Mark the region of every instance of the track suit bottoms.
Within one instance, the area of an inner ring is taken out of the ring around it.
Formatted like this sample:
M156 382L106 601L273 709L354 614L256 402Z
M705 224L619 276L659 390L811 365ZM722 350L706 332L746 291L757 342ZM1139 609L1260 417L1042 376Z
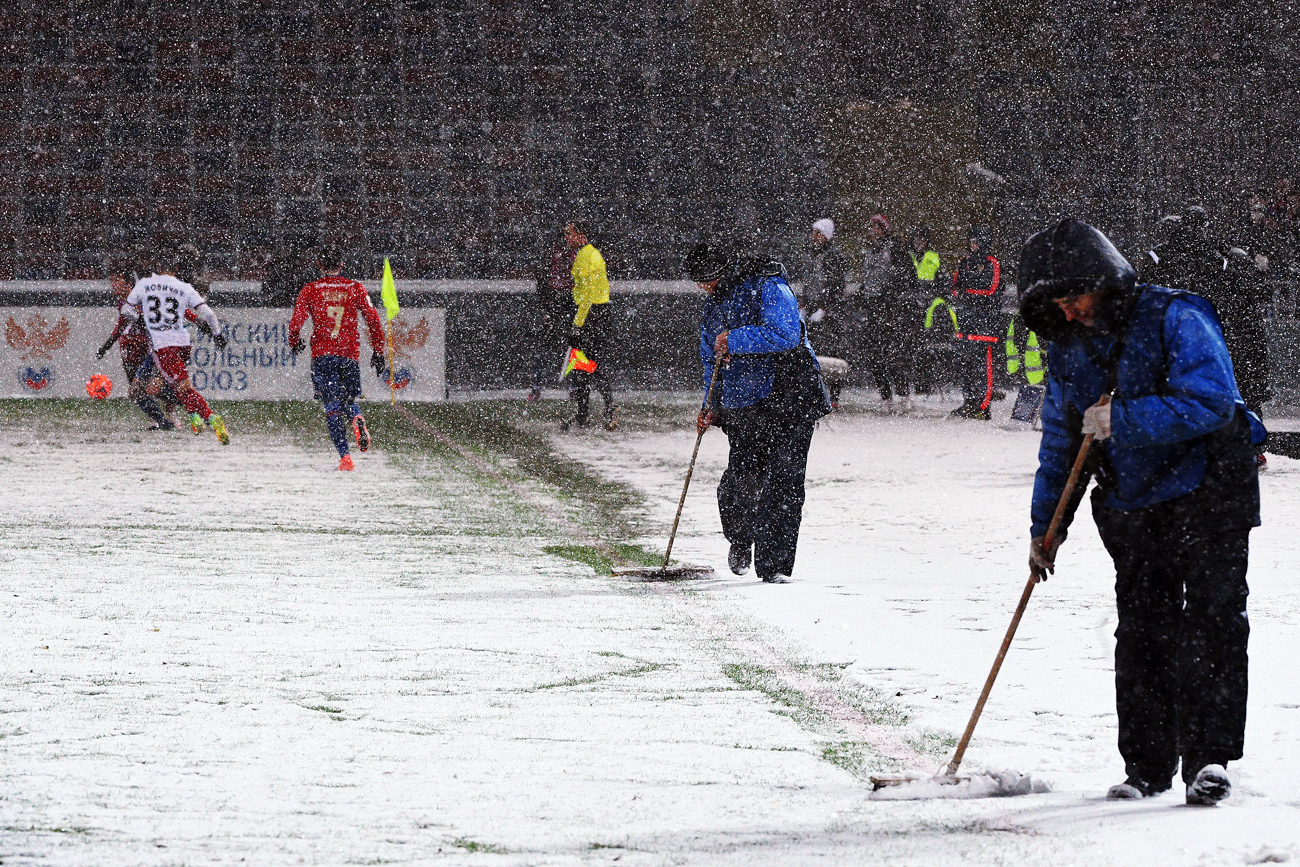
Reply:
M1226 764L1243 756L1247 693L1247 562L1249 529L1199 530L1179 518L1186 514L1184 501L1202 498L1202 491L1132 512L1107 508L1094 496L1093 510L1100 537L1115 563L1119 625L1116 631L1115 674L1120 751L1128 774L1162 787L1171 780L1182 758L1182 778L1189 784L1204 764Z
M760 404L723 411L719 422L729 440L728 465L721 478L717 491L720 515L725 538L733 545L754 545L754 569L760 579L793 574L802 510L805 499L805 471L814 425L812 421L788 422L775 417Z
M591 360L597 363L597 369L590 374L579 371L573 371L573 395L576 402L576 420L583 425L588 422L590 401L590 388L594 385L604 401L604 414L607 421L613 417L614 401L609 371L610 354L608 349L612 319L609 303L591 306L578 340L578 347Z

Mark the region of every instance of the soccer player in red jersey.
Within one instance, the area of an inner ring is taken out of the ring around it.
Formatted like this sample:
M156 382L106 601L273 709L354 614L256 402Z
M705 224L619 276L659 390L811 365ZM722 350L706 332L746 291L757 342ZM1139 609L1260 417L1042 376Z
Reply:
M381 377L384 372L383 348L384 338L383 324L372 302L361 283L341 276L343 257L340 247L328 245L321 247L318 262L323 278L304 285L297 298L289 327L288 340L292 351L298 353L304 348L300 333L307 317L312 319L311 347L313 383L324 406L329 434L340 456L339 471L350 471L355 468L348 447L346 418L350 418L359 449L364 452L370 448L370 435L356 400L360 393L358 313L364 317L372 350L371 365Z

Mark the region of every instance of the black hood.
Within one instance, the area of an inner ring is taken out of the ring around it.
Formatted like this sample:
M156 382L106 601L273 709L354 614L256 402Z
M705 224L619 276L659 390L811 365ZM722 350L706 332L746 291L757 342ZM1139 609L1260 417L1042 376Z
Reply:
M1098 330L1115 332L1123 325L1136 292L1137 276L1133 267L1104 234L1090 225L1074 218L1066 218L1049 228L1031 236L1023 244L1017 281L1022 291L1020 313L1027 326L1047 340L1062 340L1074 329L1054 301L1060 298L1103 291L1106 302L1094 327Z

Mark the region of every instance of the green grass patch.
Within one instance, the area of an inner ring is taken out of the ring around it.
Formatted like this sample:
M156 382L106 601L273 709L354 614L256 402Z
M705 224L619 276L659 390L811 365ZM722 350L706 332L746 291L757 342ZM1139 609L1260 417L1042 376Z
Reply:
M602 673L579 678L570 678L562 681L540 685L527 690L529 692L586 685L596 683L616 677L634 677L666 669L672 667L668 664L658 663L644 663L633 667L621 670Z
M616 566L633 566L658 567L662 562L662 557L639 546L616 542L598 546L584 545L550 545L543 549L545 553L589 565L597 574L609 575Z
M772 669L750 664L731 664L724 667L726 676L740 686L763 693L778 706L777 713L787 716L807 731L832 738L823 748L821 758L861 778L873 773L902 770L895 760L878 754L868 744L845 737L846 732L827 712L816 706L804 692L788 684ZM840 665L792 665L797 671L811 676L833 688L835 694L860 714L866 721L905 732L910 720L906 712L877 691L846 680ZM907 736L908 744L919 753L939 759L956 744L954 739L929 733L920 733Z
M503 847L493 844L489 844L463 838L458 838L451 841L451 845L472 853L507 854L508 850Z

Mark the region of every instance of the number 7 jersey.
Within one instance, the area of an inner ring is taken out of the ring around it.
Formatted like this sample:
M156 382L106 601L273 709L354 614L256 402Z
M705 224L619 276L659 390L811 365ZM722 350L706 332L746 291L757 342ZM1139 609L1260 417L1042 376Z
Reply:
M190 284L170 275L153 274L137 281L129 294L122 308L124 314L131 315L127 308L138 308L143 323L148 332L153 350L168 346L189 346L192 340L186 326L186 310L196 310L205 304L204 300Z
M382 354L384 347L384 331L382 322L362 283L340 276L327 276L305 285L297 297L289 327L289 342L296 343L307 316L312 318L311 357L336 356L357 360L360 343L357 321L358 312L365 318L372 351Z

